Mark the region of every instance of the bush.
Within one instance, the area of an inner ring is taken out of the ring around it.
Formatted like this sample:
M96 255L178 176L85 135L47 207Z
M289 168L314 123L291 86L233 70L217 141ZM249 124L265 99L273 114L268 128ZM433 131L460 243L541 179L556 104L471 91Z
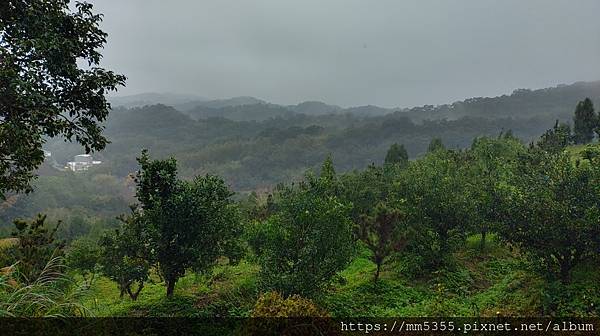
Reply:
M298 295L294 295L284 299L282 295L277 292L269 292L260 296L256 303L251 315L253 317L329 317L329 315L326 311L319 307L311 300L303 298Z
M308 299L295 295L289 297L284 299L282 295L276 292L269 292L259 297L253 310L251 315L252 319L245 325L242 334L247 335L328 335L337 334L339 330L337 324L333 323L333 320L329 319L330 315L324 310Z

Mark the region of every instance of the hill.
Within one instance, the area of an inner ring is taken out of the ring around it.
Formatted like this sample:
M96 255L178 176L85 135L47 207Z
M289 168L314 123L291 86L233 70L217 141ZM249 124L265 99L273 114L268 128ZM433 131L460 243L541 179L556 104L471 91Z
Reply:
M510 131L525 142L531 142L553 125L556 118L569 122L577 102L589 96L600 104L600 81L538 90L517 90L512 95L493 98L475 98L444 106L419 108L372 116L387 111L376 107L341 109L316 102L303 103L296 106L296 111L308 111L314 115L291 111L289 107L272 104L239 105L218 108L198 107L186 113L165 105L156 105L130 109L121 108L113 110L106 125L106 134L112 143L98 156L104 163L104 168L121 177L135 171L138 165L134 158L146 147L157 157L175 156L179 161L184 175L188 177L209 172L221 175L237 190L246 191L262 188L269 188L280 182L298 177L308 168L316 167L328 154L332 154L338 171L361 169L372 163L381 163L391 143L404 144L410 157L415 158L423 154L432 138L438 137L450 148L468 147L476 136L496 136L500 133ZM60 164L82 151L79 147L66 144L61 141L51 141L46 146ZM318 114L333 111L337 113Z
M115 106L134 107L158 104L170 105L196 119L220 117L237 121L262 120L280 117L289 117L291 113L311 116L320 116L332 114L348 114L361 117L376 117L394 113L408 117L415 122L444 119L453 120L465 117L472 117L492 119L513 118L534 118L570 120L573 106L584 97L589 97L594 101L600 101L600 81L594 82L579 82L568 85L559 85L555 87L534 90L528 89L518 89L509 94L493 97L476 97L441 105L427 105L409 108L387 108L371 105L344 108L317 101L308 101L293 105L281 105L270 103L260 99L245 96L226 99L209 100L196 98L190 96L166 94L147 94L110 98Z
M144 93L140 94L123 96L115 96L107 98L114 107L123 107L127 108L140 107L148 105L162 104L171 105L179 105L191 102L205 101L206 98L194 95L189 95L169 93Z
M492 119L505 118L526 118L541 117L547 119L558 119L566 121L571 121L574 106L586 96L596 102L600 102L600 81L593 82L579 82L569 85L559 85L555 87L535 90L525 89L516 89L512 94L493 97L480 97L472 98L450 104L435 106L429 105L407 109L404 113L414 120L437 119L457 119L463 117L480 117Z

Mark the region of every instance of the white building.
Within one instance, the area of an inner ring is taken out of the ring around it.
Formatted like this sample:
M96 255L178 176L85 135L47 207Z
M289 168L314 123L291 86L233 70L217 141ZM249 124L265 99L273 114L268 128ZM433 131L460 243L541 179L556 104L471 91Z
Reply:
M68 162L66 168L71 170L75 172L82 171L87 171L91 166L98 165L102 163L101 161L95 161L91 155L87 154L81 154L74 157L74 161Z

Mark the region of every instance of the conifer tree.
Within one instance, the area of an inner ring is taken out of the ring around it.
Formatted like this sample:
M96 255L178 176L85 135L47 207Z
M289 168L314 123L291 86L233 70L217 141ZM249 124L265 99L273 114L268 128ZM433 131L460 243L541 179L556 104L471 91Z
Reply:
M592 141L594 137L594 132L597 127L598 121L594 108L592 101L588 97L586 99L578 103L575 111L574 120L574 137L575 143L580 144L584 144L588 143Z
M406 166L408 163L408 154L404 146L405 145L400 145L396 143L392 144L387 152L384 163L387 165L390 164L397 164L401 166Z

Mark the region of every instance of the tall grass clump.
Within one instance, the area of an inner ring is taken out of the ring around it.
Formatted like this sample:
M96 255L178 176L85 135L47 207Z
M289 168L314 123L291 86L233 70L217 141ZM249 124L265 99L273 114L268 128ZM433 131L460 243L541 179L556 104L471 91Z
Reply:
M89 310L79 303L85 292L83 287L78 286L66 273L66 266L62 257L55 257L50 259L38 277L29 284L21 283L14 279L19 279L17 264L0 269L0 317L57 317L80 316L90 316Z

